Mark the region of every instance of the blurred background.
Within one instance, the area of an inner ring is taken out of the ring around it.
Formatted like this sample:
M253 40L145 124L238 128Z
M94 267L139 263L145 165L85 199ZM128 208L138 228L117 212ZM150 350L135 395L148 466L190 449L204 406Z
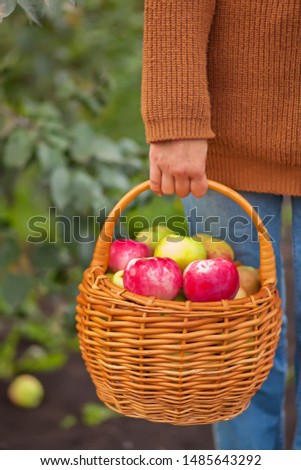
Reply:
M104 217L103 207L108 212L122 195L136 184L148 179L147 147L140 112L140 89L143 27L143 2L139 0L83 0L77 2L58 0L0 0L0 7L0 169L0 434L0 449L213 449L211 426L176 427L127 418L114 414L99 402L79 352L75 326L75 301L83 271L90 263L96 237ZM42 401L39 406L27 409L18 406L17 400L30 401L30 397L12 395L9 391L14 379L23 373L39 379ZM129 207L128 214L141 215L150 220L159 215L157 199L145 193ZM288 205L284 212L285 259L288 267L288 288L291 289L290 226L290 211ZM288 382L288 446L294 429L293 375L290 371ZM175 197L160 199L160 215L182 215L181 204ZM290 291L288 312L291 316L292 295ZM291 345L294 334L290 331Z

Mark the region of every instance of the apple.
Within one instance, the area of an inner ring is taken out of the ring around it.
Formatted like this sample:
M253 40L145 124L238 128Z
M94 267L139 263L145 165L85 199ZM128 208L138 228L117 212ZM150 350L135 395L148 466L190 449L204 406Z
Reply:
M125 269L123 279L125 288L137 294L148 296L154 296L161 299L170 300L175 298L179 293L182 283L182 274L176 262L169 258L164 258L149 257L145 258L138 258L130 260Z
M224 299L233 299L237 293L239 288L239 277L237 268L231 261L223 258L217 258L213 259L199 260L189 264L184 271L183 276L183 288L185 296L192 301L204 302L217 301Z
M234 252L231 246L225 241L207 234L200 233L193 236L192 239L198 240L202 242L205 248L207 255L207 259L222 258L228 259L232 261L234 258Z
M178 294L173 300L178 301L186 301L187 299L184 294L183 289L180 289L179 293Z
M247 297L247 295L244 289L240 287L234 299L239 299Z
M114 274L112 278L112 283L117 286L121 288L124 288L123 278L124 270L120 270L115 273Z
M152 256L153 251L150 247L143 243L134 240L128 239L118 239L113 242L110 250L109 267L110 271L115 272L119 271L124 269L129 261L134 258L140 258Z
M10 384L8 388L8 396L10 400L13 404L23 408L34 408L38 407L41 403L44 397L44 389L40 381L35 377L31 375L27 374L23 374L16 377Z
M206 251L202 242L193 239L187 236L183 237L176 234L169 234L160 240L160 241L156 247L154 253L154 257L170 258L174 260L178 265L182 271L193 261L206 258Z
M108 277L111 282L112 282L113 278L113 277L115 273L111 272L112 271L108 271L105 273L107 277Z
M255 268L251 266L242 265L237 267L238 270L240 282L240 287L243 288L247 295L247 296L256 294L260 289L261 286L258 272Z
M166 226L158 225L148 230L143 230L138 233L136 237L135 236L136 241L142 242L149 246L154 250L157 245L161 239L169 234L174 233Z

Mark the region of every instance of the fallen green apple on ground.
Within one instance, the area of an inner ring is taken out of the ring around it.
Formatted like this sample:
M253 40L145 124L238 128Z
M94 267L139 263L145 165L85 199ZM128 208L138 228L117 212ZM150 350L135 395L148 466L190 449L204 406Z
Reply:
M45 394L43 386L39 380L35 377L29 374L22 374L13 379L9 386L7 391L8 397L12 404L22 408L35 408L39 406L42 402Z

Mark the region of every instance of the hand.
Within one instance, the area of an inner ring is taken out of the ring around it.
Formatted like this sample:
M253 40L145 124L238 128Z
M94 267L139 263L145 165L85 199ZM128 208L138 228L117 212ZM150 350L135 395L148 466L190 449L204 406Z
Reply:
M149 158L150 162L150 173L151 189L156 193L160 195L164 194L169 195L176 193L181 198L186 197L191 192L194 196L199 198L205 195L208 187L205 169L208 145L207 140L201 139L193 139L188 140L180 140L156 142L150 144Z

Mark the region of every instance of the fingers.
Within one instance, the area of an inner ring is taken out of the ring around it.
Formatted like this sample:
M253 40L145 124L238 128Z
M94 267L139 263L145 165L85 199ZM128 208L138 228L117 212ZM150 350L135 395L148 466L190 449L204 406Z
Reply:
M186 176L182 178L183 179L177 178L175 181L175 191L178 197L183 198L189 195L190 191L190 179Z
M162 193L167 195L171 195L175 193L175 181L173 176L169 174L166 173L162 173L161 186Z
M161 182L162 174L160 169L155 163L151 163L150 166L150 186L151 190L159 195L162 195Z
M197 198L204 196L206 193L208 185L205 173L207 152L208 146L207 140L201 139L185 139L187 140L166 141L151 143L149 150L151 190L160 195L164 194L169 195L176 193L178 197L183 198L189 195L190 191Z
M204 197L208 189L208 183L205 173L201 178L195 179L197 178L193 178L191 181L190 188L191 193L197 198Z
M165 173L162 173L159 167L155 165L151 165L150 172L150 184L151 190L159 195L165 194L166 195L171 195L175 193L178 197L182 198L187 197L191 192L195 198L199 198L205 196L208 189L208 184L206 174L198 178L193 178L191 179L184 174L182 180L180 177L175 178Z

